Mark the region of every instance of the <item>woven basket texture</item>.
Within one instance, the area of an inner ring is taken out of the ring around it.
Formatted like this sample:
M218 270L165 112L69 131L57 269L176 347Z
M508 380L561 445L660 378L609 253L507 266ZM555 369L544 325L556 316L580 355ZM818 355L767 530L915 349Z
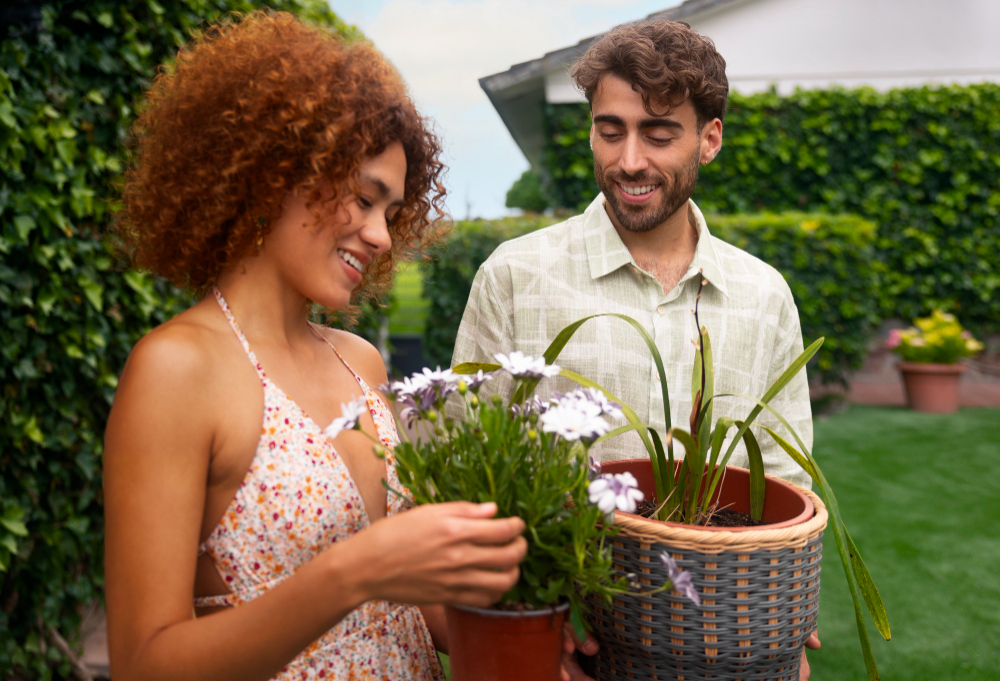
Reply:
M813 518L796 526L774 530L764 528L739 532L710 532L632 517L619 519L623 530L614 540L614 565L619 574L632 575L644 590L653 590L662 583L665 573L659 554L668 551L680 566L689 571L702 602L700 607L676 592L619 596L610 605L593 600L589 617L601 647L592 668L599 681L624 679L764 681L797 681L801 652L806 639L815 628L819 604L822 537L827 521L826 508L817 496L805 489L817 510ZM704 539L704 548L697 548L699 535Z

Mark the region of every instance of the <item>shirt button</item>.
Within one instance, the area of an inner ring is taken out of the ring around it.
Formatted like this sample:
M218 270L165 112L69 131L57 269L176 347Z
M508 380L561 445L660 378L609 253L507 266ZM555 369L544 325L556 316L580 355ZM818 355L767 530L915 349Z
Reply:
M666 307L663 305L657 306L657 310L658 314L663 315L666 313Z

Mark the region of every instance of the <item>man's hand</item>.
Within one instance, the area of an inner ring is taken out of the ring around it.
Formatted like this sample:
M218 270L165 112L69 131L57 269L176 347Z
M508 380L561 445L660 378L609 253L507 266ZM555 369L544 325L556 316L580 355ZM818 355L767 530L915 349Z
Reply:
M811 671L807 658L805 649L803 649L800 666L799 681L808 681L810 677ZM821 643L818 635L818 631L814 630L805 643L805 648L812 649L817 649L821 647Z
M578 651L588 656L596 654L599 648L597 641L588 633L585 641L581 642L576 636L572 625L567 622L564 627L563 647L560 676L561 681L594 681L591 677L585 674L576 661L574 653Z

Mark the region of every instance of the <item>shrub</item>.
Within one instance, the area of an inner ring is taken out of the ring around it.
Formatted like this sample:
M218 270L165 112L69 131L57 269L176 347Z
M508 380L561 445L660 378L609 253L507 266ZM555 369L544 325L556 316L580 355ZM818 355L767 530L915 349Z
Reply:
M80 0L21 5L24 24L2 28L0 47L0 372L0 656L1 678L66 678L71 672L69 659L57 648L55 632L75 643L81 609L101 596L103 584L101 478L102 437L118 374L133 343L151 327L165 320L190 302L185 295L141 273L124 270L104 236L114 201L110 187L122 170L120 147L133 116L133 103L160 63L169 58L194 28L228 10L248 11L267 4L353 35L353 30L339 22L322 0L215 0L156 1Z
M860 368L868 352L868 347L880 323L878 293L886 269L876 258L876 229L874 224L856 216L795 213L778 214L714 215L706 218L714 235L756 256L780 271L791 288L799 313L805 344L825 335L825 342L810 364L810 376L826 383L838 383L846 386L848 373Z
M517 208L528 212L539 213L545 211L549 204L543 192L540 175L534 169L528 169L514 183L509 191L507 192L505 206L509 208Z
M746 96L732 93L725 123L724 148L716 160L702 170L695 198L707 212L737 213L796 210L859 214L878 224L877 252L889 267L880 294L882 316L911 319L936 308L953 312L979 333L1000 331L1000 279L993 256L1000 248L1000 193L996 192L1000 179L1000 85L988 84L900 89L880 93L871 89L798 91L786 97L769 92ZM587 105L549 105L545 111L547 139L543 162L553 184L552 194L561 206L578 207L597 194L589 170L593 159L585 139L590 120Z

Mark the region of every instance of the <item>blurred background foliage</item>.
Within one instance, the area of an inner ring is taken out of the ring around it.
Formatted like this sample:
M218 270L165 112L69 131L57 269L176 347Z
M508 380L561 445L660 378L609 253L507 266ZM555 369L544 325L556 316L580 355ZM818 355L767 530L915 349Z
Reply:
M190 304L189 296L143 274L127 270L105 234L115 206L114 186L125 163L123 147L137 99L161 63L168 61L193 30L231 11L245 12L264 6L285 10L353 38L358 33L338 19L323 0L182 0L86 1L3 3L0 39L0 346L0 676L4 679L66 678L71 672L70 658L60 649L60 638L75 646L82 609L101 597L103 585L101 479L102 436L118 377L130 348L142 334Z
M979 84L967 86L925 87L878 92L869 88L798 91L785 97L771 91L747 96L732 92L726 117L723 150L713 163L702 169L694 198L705 213L737 213L797 211L858 214L878 225L873 260L848 276L876 267L885 275L865 295L877 304L881 317L909 320L938 308L951 312L978 334L1000 332L1000 276L994 263L1000 247L1000 84ZM588 145L589 111L586 104L548 105L545 112L546 145L541 183L551 207L583 208L598 192L592 173L592 156ZM827 290L830 305L839 305L840 290ZM835 328L821 330L829 338L837 336ZM797 297L800 308L813 303Z

